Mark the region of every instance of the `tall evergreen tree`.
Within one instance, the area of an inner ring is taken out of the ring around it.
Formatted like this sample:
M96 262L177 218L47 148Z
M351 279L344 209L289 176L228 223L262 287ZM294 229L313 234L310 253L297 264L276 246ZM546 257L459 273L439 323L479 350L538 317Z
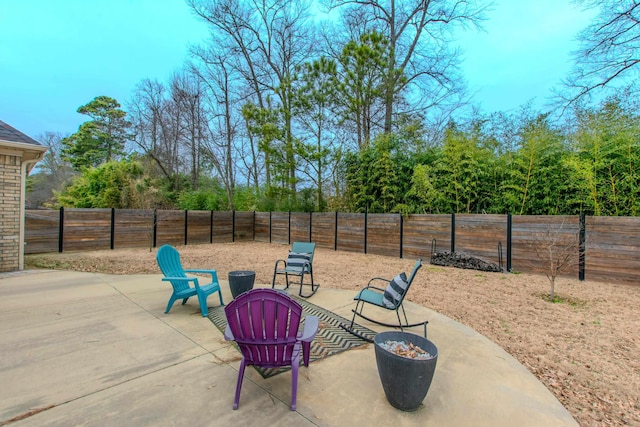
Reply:
M373 132L382 130L381 124L384 120L383 109L383 79L384 71L389 55L388 41L381 33L375 32L363 34L358 41L349 41L343 48L339 59L340 67L340 81L338 85L336 103L341 122L353 130L356 140L357 148L361 150L366 149L375 135Z
M326 207L325 189L327 185L330 170L335 168L335 163L331 163L335 156L334 146L336 119L332 109L335 105L337 78L337 66L335 62L324 57L320 59L303 65L299 76L300 86L294 110L298 122L302 129L302 137L296 148L297 153L302 159L300 170L313 182L316 196L315 210L324 211Z
M122 110L120 105L115 99L104 96L98 96L88 103L78 108L77 112L88 116L93 120L82 123L77 132L62 140L63 147L62 158L70 162L74 169L79 170L93 166L98 166L103 163L117 159L124 154L125 144L129 137L126 129L131 125L125 118L126 112Z

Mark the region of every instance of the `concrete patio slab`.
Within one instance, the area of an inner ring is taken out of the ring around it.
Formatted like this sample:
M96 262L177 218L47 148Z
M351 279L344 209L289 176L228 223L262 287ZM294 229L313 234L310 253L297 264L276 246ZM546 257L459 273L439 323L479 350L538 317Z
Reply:
M158 274L122 276L58 271L33 271L0 275L0 354L0 425L33 426L51 425L134 426L191 425L307 425L332 426L385 425L408 426L578 426L569 413L529 371L493 342L469 328L427 308L407 303L409 319L429 319L428 336L438 347L439 355L435 378L420 410L410 413L397 410L387 403L377 372L373 344L369 344L320 360L300 369L297 411L290 411L291 375L287 372L265 380L251 367L246 372L238 411L231 410L240 355L209 320L201 316L195 298L183 306L177 303L168 314L163 314L171 290ZM309 301L349 319L353 294L322 287ZM225 301L232 299L227 283L222 283ZM361 321L361 325L380 331L379 327ZM212 306L218 303L214 294L208 301ZM383 309L374 315L389 316ZM420 327L412 331L421 335Z

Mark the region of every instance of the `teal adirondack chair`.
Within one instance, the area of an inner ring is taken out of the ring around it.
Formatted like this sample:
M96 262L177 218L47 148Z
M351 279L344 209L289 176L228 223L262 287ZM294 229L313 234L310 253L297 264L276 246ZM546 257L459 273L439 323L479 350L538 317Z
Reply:
M176 300L182 299L183 306L191 296L197 296L203 318L208 315L207 297L211 294L218 292L220 305L224 305L216 270L197 270L191 269L187 270L183 269L180 259L179 253L172 245L163 245L158 251L156 255L157 262L161 270L165 277L161 280L170 282L173 288L173 292L167 306L165 313L168 313ZM211 274L211 283L204 285L200 285L197 277L188 277L186 273ZM193 287L189 285L193 282Z

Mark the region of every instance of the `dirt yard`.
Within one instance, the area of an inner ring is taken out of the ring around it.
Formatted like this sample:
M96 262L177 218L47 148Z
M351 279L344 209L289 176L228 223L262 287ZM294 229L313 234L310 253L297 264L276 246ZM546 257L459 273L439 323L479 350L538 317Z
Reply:
M407 298L469 326L500 345L531 371L564 405L582 426L640 426L640 284L623 284L581 281L571 278L559 278L556 283L556 293L563 302L552 303L544 298L551 288L545 276L523 274L491 273L432 266L427 263L418 274ZM248 242L179 247L185 268L216 268L221 278L226 278L229 270L248 269L257 271L257 283L271 283L275 259L286 258L289 246L280 244ZM314 278L324 287L357 291L373 277L391 278L402 271L410 272L415 260L335 251L318 247L314 260ZM26 268L48 268L121 274L138 273L160 273L155 261L155 251L141 248L94 252L33 255L26 256Z

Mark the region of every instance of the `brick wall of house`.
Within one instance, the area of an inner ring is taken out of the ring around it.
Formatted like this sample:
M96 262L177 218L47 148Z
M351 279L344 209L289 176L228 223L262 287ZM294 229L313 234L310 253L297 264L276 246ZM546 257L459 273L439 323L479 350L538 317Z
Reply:
M17 156L6 155L0 154L0 263L0 272L14 271L19 269L19 251L20 217L21 163L21 158Z

